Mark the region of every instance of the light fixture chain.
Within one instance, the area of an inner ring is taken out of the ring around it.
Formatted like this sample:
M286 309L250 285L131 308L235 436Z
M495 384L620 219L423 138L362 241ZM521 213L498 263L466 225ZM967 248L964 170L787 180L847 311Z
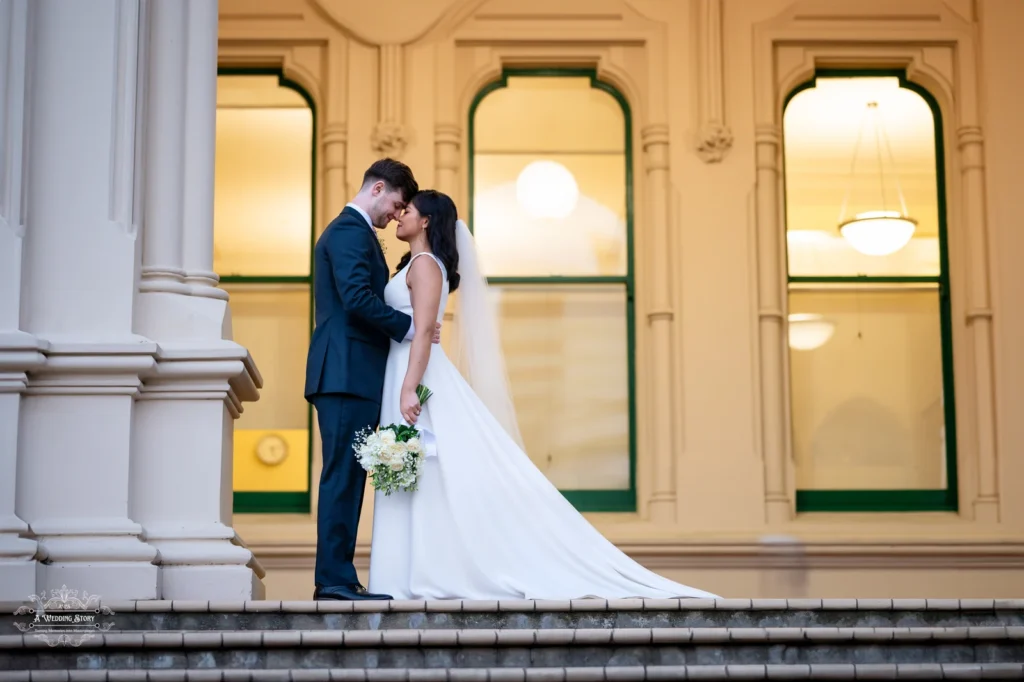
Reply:
M901 208L901 215L905 216L909 215L907 209L904 195L902 189L899 175L889 139L885 127L882 125L882 135L884 139L887 153L892 167Z
M885 182L884 167L881 150L880 127L877 102L870 102L867 107L873 111L873 117L876 146L876 155L878 163L878 167L882 212L887 211L887 206L885 190Z
M865 122L868 111L866 108L861 119L857 138L852 156L849 174L849 183L841 207L838 220L839 225L844 222L847 207L854 183L855 175L855 169L860 145L863 137Z

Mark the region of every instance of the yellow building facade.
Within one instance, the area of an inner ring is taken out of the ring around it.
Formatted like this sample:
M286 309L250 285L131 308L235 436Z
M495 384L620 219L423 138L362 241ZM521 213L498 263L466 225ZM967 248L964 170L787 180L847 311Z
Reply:
M413 168L420 185L450 193L474 231L499 311L505 355L524 439L534 461L601 531L641 563L682 582L729 597L1018 597L1024 581L1024 354L1024 268L1015 168L1024 151L1022 80L1024 5L1013 0L902 0L893 3L835 0L409 0L381 6L344 0L220 0L214 267L230 295L232 338L249 349L264 379L261 399L246 406L234 430L234 527L266 570L267 599L307 599L312 589L319 437L301 392L311 317L311 248L316 237L358 189L364 169L381 156L399 157ZM365 572L372 526L372 496L366 496L357 563ZM392 267L405 251L389 229L383 234ZM444 335L459 323L456 295Z

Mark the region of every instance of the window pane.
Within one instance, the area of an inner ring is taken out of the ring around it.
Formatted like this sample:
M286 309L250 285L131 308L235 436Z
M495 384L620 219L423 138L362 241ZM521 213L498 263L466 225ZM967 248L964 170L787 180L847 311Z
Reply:
M555 286L557 285L513 285L491 287L496 300L503 346L519 424L529 456L559 489L629 489L629 393L625 288L621 285Z
M798 489L943 489L946 485L946 445L944 433L943 376L939 294L937 288L903 286L846 288L842 290L790 289L790 341L793 442Z
M625 120L621 107L609 93L591 87L589 78L528 77L508 79L508 86L486 95L475 112L473 136L474 229L484 271L491 276L621 276L627 273L627 246Z
M248 348L258 367L264 382L259 401L245 404L244 411L235 424L234 463L234 491L308 491L308 457L309 439L308 404L303 397L306 356L309 342L310 294L308 285L229 285L233 340ZM267 464L258 457L259 448L274 455L278 450L277 437L287 444L287 456L279 464Z
M222 276L308 276L310 272L312 197L312 112L303 98L295 91L278 85L276 76L219 76L216 143L214 269Z
M788 103L784 116L785 175L789 272L790 276L843 276L864 275L931 276L940 274L935 136L935 119L926 101L916 92L900 87L897 78L818 78L814 87L800 92ZM918 223L908 243L889 255L865 255L838 232L841 214L846 220L863 213L882 210L902 212L901 191L908 215Z

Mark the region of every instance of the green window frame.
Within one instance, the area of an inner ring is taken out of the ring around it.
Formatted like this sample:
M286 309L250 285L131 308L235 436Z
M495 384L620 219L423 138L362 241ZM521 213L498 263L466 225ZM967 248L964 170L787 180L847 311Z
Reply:
M281 68L263 67L218 67L218 76L276 76L280 86L293 90L303 98L309 107L312 117L311 154L311 196L310 253L309 272L308 276L254 276L242 275L222 276L219 281L224 284L301 284L307 286L309 298L309 333L312 334L314 323L313 290L313 249L316 237L316 184L318 124L317 109L310 93L298 83L287 78ZM311 513L313 446L313 406L306 404L307 427L309 434L307 452L307 491L240 491L233 492L233 513Z
M636 436L635 294L633 224L634 219L632 125L630 106L623 94L612 85L599 79L595 69L545 68L520 69L516 68L505 68L498 79L482 88L473 99L468 112L468 152L469 226L473 229L475 166L475 115L480 104L489 94L508 86L508 78L535 77L589 77L591 87L607 93L612 96L622 109L624 120L625 151L626 235L627 268L625 276L489 277L488 283L505 286L553 284L585 287L589 285L621 285L625 288L626 304L629 449L629 489L613 489L559 490L579 512L635 512L637 508L636 489Z
M927 89L908 80L905 70L881 69L817 69L809 80L797 86L785 98L782 108L783 115L793 98L803 90L814 88L817 78L896 77L900 86L921 96L928 105L933 115L937 193L938 235L940 268L937 276L789 276L787 263L787 294L793 284L931 284L938 288L945 430L946 434L946 489L834 489L796 490L796 512L909 512L958 511L957 437L952 344L952 323L948 250L944 136L942 112L937 100Z

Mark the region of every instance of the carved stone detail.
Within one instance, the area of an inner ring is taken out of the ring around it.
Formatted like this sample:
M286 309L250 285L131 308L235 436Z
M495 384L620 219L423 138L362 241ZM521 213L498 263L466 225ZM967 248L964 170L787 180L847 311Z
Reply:
M408 132L402 124L391 121L381 121L376 124L371 137L371 145L375 152L397 159L401 157L405 150L409 140Z

